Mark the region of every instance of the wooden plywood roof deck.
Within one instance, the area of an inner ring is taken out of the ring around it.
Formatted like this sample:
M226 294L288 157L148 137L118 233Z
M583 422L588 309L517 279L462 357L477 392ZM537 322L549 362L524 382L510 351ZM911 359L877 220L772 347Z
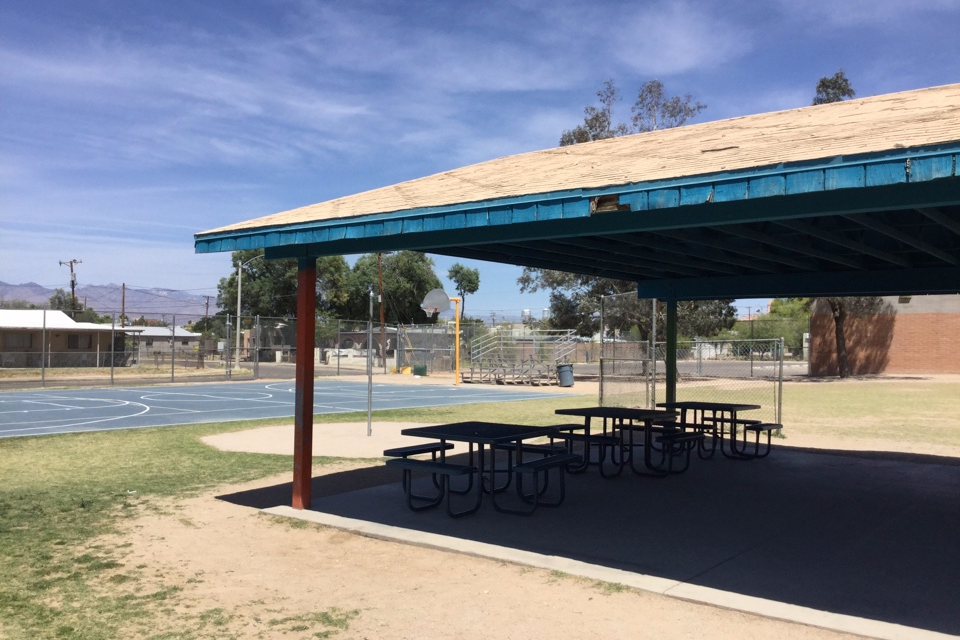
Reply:
M933 146L960 141L960 83L830 104L748 116L509 156L365 192L217 228L197 235L228 233L436 207L444 207L580 189L586 189L715 174L840 157Z

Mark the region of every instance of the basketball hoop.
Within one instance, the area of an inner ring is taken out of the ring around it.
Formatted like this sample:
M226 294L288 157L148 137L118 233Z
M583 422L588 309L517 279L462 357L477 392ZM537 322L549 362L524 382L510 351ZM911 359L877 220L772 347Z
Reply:
M426 314L429 319L441 312L450 310L450 297L441 289L435 289L428 292L421 304L421 308Z

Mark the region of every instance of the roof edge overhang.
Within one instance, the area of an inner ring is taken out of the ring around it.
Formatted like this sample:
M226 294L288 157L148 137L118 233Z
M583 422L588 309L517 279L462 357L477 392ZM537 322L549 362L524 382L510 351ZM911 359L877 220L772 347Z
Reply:
M827 194L837 203L824 203L827 212L852 206L843 191L856 193L856 198L864 201L859 210L874 210L904 205L866 196L869 192L910 191L909 200L916 201L916 190L929 192L921 197L924 206L960 204L960 194L955 183L960 141L949 143L764 166L746 170L689 176L682 178L526 195L438 207L425 207L308 222L195 234L195 249L198 254L263 248L268 258L314 257L374 251L413 249L443 253L443 246L462 246L491 241L491 236L515 235L526 240L566 236L615 226L617 231L684 228L701 224L721 224L820 215L825 209L742 206L779 198L801 200ZM598 201L605 196L616 196L619 207L611 211L597 210Z

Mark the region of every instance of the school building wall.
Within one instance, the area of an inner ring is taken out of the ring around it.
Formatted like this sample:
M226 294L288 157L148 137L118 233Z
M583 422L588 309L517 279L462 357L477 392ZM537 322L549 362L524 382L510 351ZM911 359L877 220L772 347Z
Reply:
M883 298L882 310L877 314L861 318L847 316L845 324L845 339L851 375L886 374L960 374L960 295L947 296L912 296ZM828 305L819 299L814 306L810 324L810 345L809 368L811 376L838 376L835 323Z

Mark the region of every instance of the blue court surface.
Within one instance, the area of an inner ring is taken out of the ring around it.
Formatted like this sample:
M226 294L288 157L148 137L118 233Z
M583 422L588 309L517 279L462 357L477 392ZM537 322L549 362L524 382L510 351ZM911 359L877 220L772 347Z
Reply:
M295 389L293 381L273 382L225 383L139 387L25 391L0 393L0 437L27 436L74 432L151 427L293 416ZM544 397L544 393L486 386L453 386L373 384L373 410L411 408L535 399ZM367 411L368 383L318 380L315 384L314 414L362 412Z

